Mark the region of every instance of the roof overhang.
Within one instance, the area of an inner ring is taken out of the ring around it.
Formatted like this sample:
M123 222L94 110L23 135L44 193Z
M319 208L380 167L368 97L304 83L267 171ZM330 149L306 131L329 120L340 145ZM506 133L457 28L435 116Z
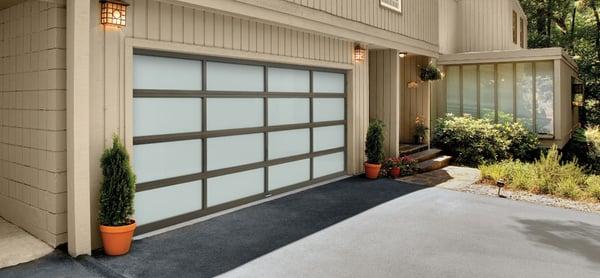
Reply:
M441 55L437 64L444 65L476 64L489 63L518 62L548 60L563 60L578 73L578 67L574 60L561 48L543 48L541 49L527 49L503 51L473 52L455 54Z
M25 0L1 0L0 3L0 10L5 9L20 3L23 2L27 1Z

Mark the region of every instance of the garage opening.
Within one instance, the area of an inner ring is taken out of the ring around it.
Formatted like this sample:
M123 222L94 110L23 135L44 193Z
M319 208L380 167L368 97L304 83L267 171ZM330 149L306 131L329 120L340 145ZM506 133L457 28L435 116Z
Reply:
M137 177L135 208L139 234L144 233L291 190L343 175L346 169L346 72L337 70L183 55L135 50L133 62L133 164Z

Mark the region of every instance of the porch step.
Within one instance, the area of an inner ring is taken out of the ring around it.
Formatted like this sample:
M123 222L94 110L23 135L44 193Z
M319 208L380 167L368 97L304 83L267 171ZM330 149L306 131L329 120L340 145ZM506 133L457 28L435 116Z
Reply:
M438 157L418 163L417 167L420 173L421 172L427 172L437 170L445 167L449 165L451 160L451 156L438 156Z
M399 148L399 155L401 156L405 156L414 154L422 151L427 150L428 146L429 145L423 144L424 145L406 144L401 144Z
M442 150L433 148L434 149L430 149L411 154L410 156L418 162L424 162L424 161L432 159L439 156L442 152Z

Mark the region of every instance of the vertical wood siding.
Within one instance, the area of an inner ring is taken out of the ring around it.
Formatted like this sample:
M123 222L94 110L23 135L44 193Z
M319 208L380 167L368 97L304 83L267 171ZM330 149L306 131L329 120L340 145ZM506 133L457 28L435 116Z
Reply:
M431 43L437 44L438 40L438 0L402 0L402 13L385 8L380 6L379 0L284 0L291 2L349 20L359 22L392 32L404 35Z
M348 93L347 113L348 121L348 172L351 174L357 174L363 171L362 165L365 160L365 140L369 122L369 71L369 63L370 55L367 55L367 59L362 64L355 64L352 74L349 78L349 84L351 87Z
M402 69L398 57L397 51L391 50L376 50L370 52L371 60L370 65L370 86L369 115L370 119L377 119L383 121L385 125L384 134L385 138L384 147L385 154L389 156L394 156L398 154L399 142L399 122L401 110L399 98L401 96L399 75Z
M417 115L424 118L425 122L429 123L430 119L429 106L429 94L431 83L427 82L421 83L419 77L419 67L429 64L429 58L422 56L408 56L400 61L401 74L400 97L400 114L399 118L400 132L399 143L411 143L414 141L415 119ZM419 87L412 89L408 88L407 84L411 81L415 81L419 82Z

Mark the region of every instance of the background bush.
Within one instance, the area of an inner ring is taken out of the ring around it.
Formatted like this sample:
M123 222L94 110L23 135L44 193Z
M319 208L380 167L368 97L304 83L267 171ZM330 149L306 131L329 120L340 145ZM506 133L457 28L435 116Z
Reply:
M585 129L579 128L574 131L572 138L569 142L563 149L563 156L564 160L569 161L577 160L577 161L585 170L587 172L591 174L600 174L600 127L597 126L593 127L589 127Z
M476 119L469 116L465 117L458 117L448 116L437 121L434 131L432 141L433 145L443 150L454 158L456 163L469 166L478 166L483 164L495 162L507 159L516 159L526 161L534 160L539 154L539 142L536 135L523 126L521 123L513 123L495 124L487 119Z

